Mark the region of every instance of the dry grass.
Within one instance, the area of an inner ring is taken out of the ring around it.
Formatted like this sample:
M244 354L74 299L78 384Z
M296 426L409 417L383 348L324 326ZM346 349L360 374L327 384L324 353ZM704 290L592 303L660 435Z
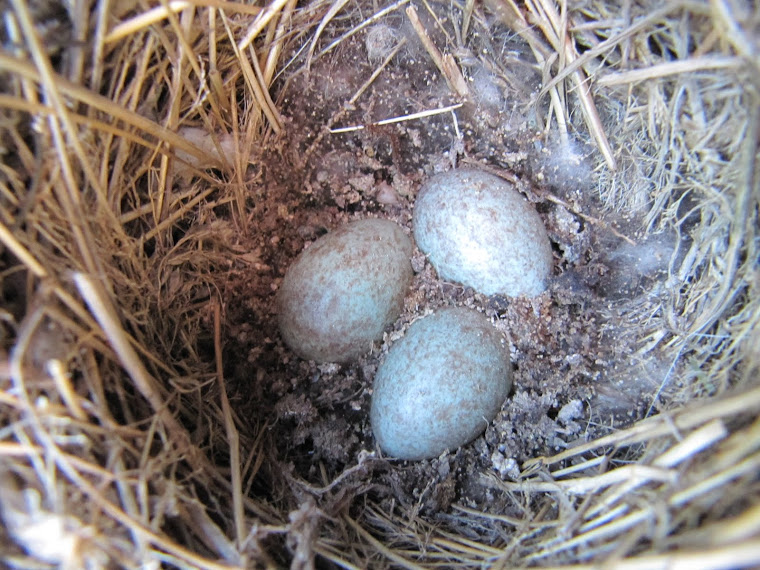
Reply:
M226 3L145 10L132 5L120 25L108 28L108 13L96 21L93 74L73 69L54 70L27 3L16 2L5 26L18 48L2 54L4 139L12 160L3 165L2 240L6 248L4 276L17 275L18 316L6 310L4 334L13 342L3 372L3 495L18 498L2 506L7 530L16 543L34 553L46 527L57 530L49 553L33 554L40 559L80 568L87 561L112 560L129 567L164 561L206 568L242 564L264 535L285 531L281 515L243 496L240 471L216 468L210 458L226 452L236 434L222 379L197 350L198 331L218 313L218 288L212 271L233 264L244 267L252 261L235 240L245 218L244 177L252 147L281 125L268 93L284 37L295 33L291 26L292 3L268 11ZM221 510L232 513L236 531L231 535L202 509L207 489L215 490ZM198 126L212 134L210 150L187 141L182 129ZM256 434L246 434L248 478L256 466ZM256 53L252 41L262 33L268 37L264 51ZM230 465L241 466L240 446L233 446ZM23 566L33 563L17 550L11 563ZM227 206L233 215L224 221L214 211ZM255 534L243 522L244 518L260 521ZM198 447L197 433L208 432L204 449ZM235 154L221 152L231 140ZM187 183L191 174L205 184ZM220 169L212 175L196 167ZM170 520L175 532L165 535ZM181 238L172 233L184 226Z
M282 57L294 46L305 46L311 57L324 57L339 44L320 37L329 23L354 5L316 1L297 9L295 0L277 0L264 7L217 1L96 3L89 17L74 17L69 46L52 42L44 4L13 0L4 20L5 47L0 53L0 237L4 307L0 308L0 505L4 522L2 556L8 566L242 567L252 565L310 567L317 556L346 568L373 566L432 567L576 564L569 567L725 568L760 564L759 448L760 274L757 265L758 152L760 129L758 34L760 14L726 0L674 2L650 11L592 1L572 11L564 2L488 0L488 8L529 43L546 78L543 90L552 103L545 127L586 132L599 151L599 193L611 211L644 213L643 233L676 227L681 240L658 294L614 309L635 323L642 355L661 346L679 365L661 381L672 409L610 436L524 465L521 480L507 483L484 474L483 483L494 493L509 493L524 515L510 518L456 506L447 516L457 535L400 509L389 513L368 502L360 511L330 513L318 499L365 467L362 462L320 490L292 481L301 509L288 513L274 500L252 498L249 487L263 464L262 432L243 433L227 398L220 343L221 281L257 261L245 247L246 190L256 149L286 127L270 94L273 80L290 65ZM455 92L467 96L455 58L426 43ZM211 359L198 348L202 330L215 330ZM486 8L467 1L462 33ZM340 41L380 18L377 14L348 29Z

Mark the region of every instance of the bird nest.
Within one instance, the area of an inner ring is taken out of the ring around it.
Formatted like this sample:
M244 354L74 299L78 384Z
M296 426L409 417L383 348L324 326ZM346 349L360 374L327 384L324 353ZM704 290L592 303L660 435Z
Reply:
M727 568L760 564L758 469L760 465L760 271L758 264L760 12L739 0L625 3L488 0L477 2L274 0L266 5L218 1L65 3L11 0L4 14L0 55L0 495L2 562L8 567L381 567L522 566ZM349 219L390 218L409 231L416 190L431 174L463 166L480 168L508 180L537 208L553 245L554 273L547 291L533 298L490 297L440 279L419 250L411 260L416 275L400 317L366 356L348 365L310 363L293 356L278 334L273 299L287 267L305 246ZM387 350L419 315L453 304L484 312L509 343L516 385L496 418L475 442L431 460L404 463L382 455L367 422L373 377Z

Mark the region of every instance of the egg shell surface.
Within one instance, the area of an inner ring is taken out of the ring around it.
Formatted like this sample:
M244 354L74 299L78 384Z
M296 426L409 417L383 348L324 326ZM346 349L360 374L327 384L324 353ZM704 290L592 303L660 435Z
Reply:
M384 329L396 319L403 308L403 300L413 276L410 259L413 248L412 242L399 225L389 220L368 219L349 223L318 239L298 256L285 275L277 295L278 324L284 341L297 354L303 358L322 362L348 362L354 360L371 349L373 342L381 339Z
M440 278L469 286L486 295L535 296L545 290L552 268L552 251L550 242L542 221L535 209L510 183L494 175L475 169L458 169L431 177L420 190L415 203L413 218L414 237L418 246L429 258Z
M437 457L446 449L452 450L471 441L481 434L500 409L511 387L511 366L507 348L501 335L484 315L468 308L445 308L414 322L403 337L394 344L379 367L374 382L370 416L373 432L381 449L390 456L401 459L414 460Z

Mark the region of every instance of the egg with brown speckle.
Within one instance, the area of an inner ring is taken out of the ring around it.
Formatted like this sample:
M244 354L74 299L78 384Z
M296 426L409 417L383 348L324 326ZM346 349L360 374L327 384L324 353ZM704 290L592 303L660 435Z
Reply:
M414 207L413 222L415 240L419 248L427 255L440 278L468 286L485 295L534 296L545 290L552 268L553 258L551 245L542 221L535 209L510 183L496 176L476 169L464 168L436 175L429 179L419 191Z
M484 315L472 309L451 307L442 309L413 323L402 338L394 344L379 367L374 380L370 417L373 432L381 449L390 456L401 459L415 460L436 457L447 449L452 450L471 441L483 432L499 411L511 387L511 367L508 350L501 335Z
M301 253L287 271L277 295L278 324L285 343L302 358L323 362L350 362L370 351L374 342L381 339L385 328L395 320L401 312L405 295L413 276L410 259L413 248L412 242L399 225L389 220L367 219L349 223L322 237Z

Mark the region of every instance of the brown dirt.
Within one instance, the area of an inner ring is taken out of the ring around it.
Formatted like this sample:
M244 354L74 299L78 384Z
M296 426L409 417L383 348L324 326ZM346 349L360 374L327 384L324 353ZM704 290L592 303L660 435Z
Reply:
M540 78L524 45L496 26L490 39L482 26L469 49L474 53L495 53L494 61L521 60L514 68L489 71L477 57L465 70L474 99L456 112L456 126L451 113L348 133L330 134L324 125L357 125L455 103L445 82L399 16L385 21L395 41L405 36L407 44L350 111L335 121L344 104L377 67L377 53L368 58L365 30L281 82L278 106L286 120L286 137L269 145L253 162L247 247L260 256L254 270L227 282L225 360L233 405L252 429L266 422L269 457L254 489L275 496L277 485L301 480L318 489L359 462L348 497L368 492L417 513L442 517L453 501L482 510L510 510L506 493L497 500L479 481L481 472L515 479L524 460L588 441L644 416L667 366L650 355L639 363L632 354L631 334L620 319L624 307L641 300L662 275L668 255L643 263L635 250L606 226L624 223L603 212L593 187L592 164L599 159L593 150L575 142L575 157L549 142L558 135L539 136L532 110ZM349 220L367 217L391 218L411 233L413 199L420 185L431 173L462 164L477 165L514 180L543 217L553 245L556 269L549 290L535 298L486 297L460 285L443 282L419 251L411 260L416 274L404 311L380 345L355 364L341 366L302 361L283 345L276 327L273 298L286 269L305 245ZM464 305L483 311L508 340L514 367L514 389L495 421L477 441L434 460L408 463L380 460L368 421L373 377L387 349L417 315L444 305ZM606 224L592 221L604 216Z

